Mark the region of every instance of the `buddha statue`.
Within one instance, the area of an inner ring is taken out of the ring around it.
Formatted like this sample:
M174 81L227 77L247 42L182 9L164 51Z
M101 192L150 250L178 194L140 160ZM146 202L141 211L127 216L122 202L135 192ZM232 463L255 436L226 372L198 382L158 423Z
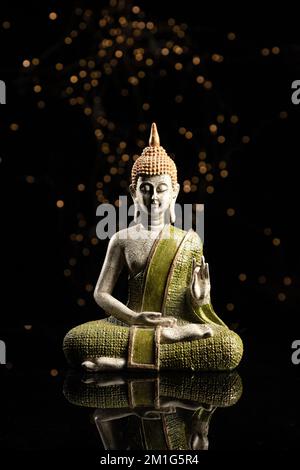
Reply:
M209 268L204 258L202 243L198 234L193 230L186 231L174 226L175 218L175 203L179 190L176 165L160 144L157 128L153 122L149 143L132 167L130 191L135 207L134 224L114 234L110 240L94 294L95 300L109 318L89 322L75 327L65 336L63 348L67 361L73 365L82 365L88 372L124 369L180 369L202 371L228 371L236 368L242 358L243 346L240 337L228 328L215 312L211 303ZM119 275L125 267L128 272L128 301L126 305L121 302L112 294Z

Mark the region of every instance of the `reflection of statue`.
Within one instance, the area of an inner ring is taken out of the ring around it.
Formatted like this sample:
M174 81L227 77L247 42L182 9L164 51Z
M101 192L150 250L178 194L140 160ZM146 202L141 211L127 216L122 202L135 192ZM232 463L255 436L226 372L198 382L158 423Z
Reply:
M157 376L136 375L126 374L121 375L114 373L105 373L86 376L82 379L77 375L70 374L65 382L64 393L67 399L73 404L92 408L96 408L93 416L103 443L104 448L109 450L124 449L131 450L135 449L158 450L199 450L208 448L208 435L210 419L216 408L231 406L238 401L242 393L242 383L240 377L236 372L226 373L210 373L194 375L184 372L175 376L169 372L161 373Z
M198 234L192 230L186 232L171 225L175 220L174 206L179 190L175 163L160 145L156 125L153 123L149 145L133 165L131 192L135 206L135 225L116 233L111 239L95 291L95 300L110 317L104 320L92 321L72 329L65 337L64 350L66 357L71 364L81 364L90 371L127 368L213 370L231 370L239 364L243 349L241 339L224 324L214 311L210 301L210 284L208 267L202 255L202 245ZM129 272L129 299L126 306L111 295L120 272L125 266Z

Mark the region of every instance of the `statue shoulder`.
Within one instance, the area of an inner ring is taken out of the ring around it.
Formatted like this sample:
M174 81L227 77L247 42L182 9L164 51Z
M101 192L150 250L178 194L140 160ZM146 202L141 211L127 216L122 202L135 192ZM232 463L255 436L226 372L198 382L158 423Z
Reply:
M124 245L124 242L126 242L126 240L135 239L136 237L136 226L131 226L133 227L130 227L122 229L114 234L112 238L115 242L121 245Z

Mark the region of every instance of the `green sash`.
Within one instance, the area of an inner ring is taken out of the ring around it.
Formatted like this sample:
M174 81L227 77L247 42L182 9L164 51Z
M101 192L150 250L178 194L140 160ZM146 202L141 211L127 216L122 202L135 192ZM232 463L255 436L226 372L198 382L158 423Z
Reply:
M200 239L196 232L191 229L187 232L173 226L167 224L162 231L160 237L154 245L149 257L146 271L144 287L144 293L142 305L142 311L152 311L161 312L166 316L172 316L184 321L205 323L226 326L222 320L215 313L211 304L204 305L200 307L193 307L189 300L188 289L191 279L193 262L192 261L194 257L199 264L201 261L202 251L202 244Z
M211 304L195 307L191 303L189 295L189 287L191 279L193 263L193 257L200 264L202 253L202 245L199 236L192 229L187 232L167 224L162 231L159 239L155 242L149 255L146 271L143 292L142 311L160 312L165 316L171 316L178 319L179 324L183 322L204 323L226 326L220 318L215 313ZM133 326L130 331L128 354L128 367L152 369L159 369L159 342L160 328L141 327Z

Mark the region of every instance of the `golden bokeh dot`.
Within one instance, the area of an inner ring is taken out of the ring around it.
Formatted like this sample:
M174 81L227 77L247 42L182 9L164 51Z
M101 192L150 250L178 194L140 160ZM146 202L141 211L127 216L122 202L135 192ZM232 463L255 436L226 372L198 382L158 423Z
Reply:
M272 232L271 228L268 227L264 229L264 235L269 236L273 233Z
M76 258L70 258L69 261L69 265L74 267L77 263L77 262Z
M123 56L123 52L121 50L117 50L115 53L116 58L122 58Z
M46 104L43 100L39 100L37 103L37 107L40 109L44 109L46 105Z
M31 63L30 60L26 59L24 60L23 60L22 64L24 68L26 68L30 67Z
M145 103L142 105L142 109L145 111L148 111L150 108L150 104L149 103Z
M225 170L223 170L220 172L220 176L223 178L227 178L228 176L228 171L224 169Z
M152 66L154 62L153 59L149 58L145 60L147 61L145 62L147 66Z
M99 242L99 240L95 237L94 236L91 240L91 244L94 246L96 246Z
M288 113L285 111L281 111L279 114L280 119L286 119L288 117Z
M262 49L261 50L261 55L265 56L265 57L269 55L270 54L270 50L268 48L264 48Z
M83 248L82 252L83 256L89 256L90 252L91 251L87 248Z
M12 24L8 21L4 21L2 24L3 29L7 30L10 29L11 25Z
M83 192L85 189L85 185L81 183L77 186L78 191Z
M207 165L203 162L199 162L199 172L202 174L206 174L207 172Z
M236 39L236 34L233 32L229 32L227 35L228 40L232 41Z
M78 242L82 242L84 238L82 234L77 234L76 237L76 241Z
M229 311L233 311L235 307L233 303L227 303L226 305L226 309Z
M218 123L223 123L225 119L224 115L222 114L219 115L218 114L216 119Z
M78 77L76 75L72 75L70 78L70 82L74 84L78 82Z
M239 119L240 118L236 115L232 115L230 118L230 122L233 124L234 124L238 123Z
M92 284L89 283L85 285L85 290L88 292L92 292L94 288Z
M15 131L19 130L19 125L16 123L11 123L10 126L10 130Z
M192 60L193 64L195 65L199 65L201 61L200 57L198 56L194 56Z
M207 173L209 174L206 174L205 179L209 182L213 181L214 177L211 173Z
M176 63L174 67L175 67L175 70L180 71L183 69L183 65L180 63Z
M27 183L32 184L36 181L35 180L34 176L30 175L29 175L27 176L26 177L26 181Z
M35 93L39 93L43 90L42 89L41 85L35 85L33 88L33 89Z
M64 40L64 41L66 45L70 45L72 42L72 38L70 37L66 37Z
M165 47L161 49L161 53L164 57L165 56L169 55L170 52L168 48Z
M82 307L86 305L86 301L82 298L78 298L77 301L78 306Z
M274 238L272 241L273 245L275 246L279 246L281 242L279 238Z
M272 49L272 53L275 55L278 55L280 52L280 48L276 46L275 45Z
M218 129L217 125L213 124L212 123L209 127L209 131L214 134L216 133Z
M58 208L63 208L64 206L64 201L62 200L57 200L56 205Z
M220 169L225 169L227 165L227 162L223 160L221 161L220 161L218 166L219 166Z
M71 276L71 270L69 269L65 269L64 272L64 276L67 277Z
M214 53L212 56L212 60L215 62L222 62L223 60L223 56L219 55L221 54Z
M242 139L242 143L244 144L248 144L250 141L250 137L248 136L243 136Z
M226 212L229 217L231 217L235 215L235 209L232 208L228 208Z
M200 75L196 78L197 83L202 84L206 81L205 80L204 76Z
M266 276L262 275L258 277L258 280L259 284L265 284L267 280Z
M60 63L56 63L55 67L57 71L59 71L63 70L64 67L62 63L58 62Z
M283 282L285 286L290 286L292 284L292 280L291 277L287 276L286 275L283 279Z
M211 89L213 85L211 81L207 80L206 82L205 80L204 87L206 90L210 90Z
M28 324L26 324L25 326L24 324L24 329L28 331L32 329L32 325Z
M240 273L238 277L238 279L242 282L246 281L247 277L248 276L244 273Z
M183 96L181 95L176 95L175 98L175 102L179 104L183 102Z
M207 156L207 155L206 151L200 151L198 156L200 160L205 160Z
M131 85L136 86L139 84L139 81L137 77L133 76L132 76L128 78L128 81Z
M58 376L58 370L56 369L52 369L50 370L50 374L53 378L54 377Z
M279 292L277 298L278 296L278 300L282 302L286 300L286 294L281 292Z
M189 140L192 139L193 135L194 134L190 131L187 131L185 134L185 138Z
M36 66L37 65L39 65L40 61L38 58L33 58L32 60L32 64Z
M214 187L210 185L210 186L207 187L206 190L208 194L213 194L214 190Z
M217 139L218 143L222 144L225 143L225 136L221 135L220 137L219 135Z
M133 6L132 8L132 12L135 14L139 14L140 12L140 7L138 6Z
M51 12L49 15L49 19L53 21L57 19L58 16L56 12Z

